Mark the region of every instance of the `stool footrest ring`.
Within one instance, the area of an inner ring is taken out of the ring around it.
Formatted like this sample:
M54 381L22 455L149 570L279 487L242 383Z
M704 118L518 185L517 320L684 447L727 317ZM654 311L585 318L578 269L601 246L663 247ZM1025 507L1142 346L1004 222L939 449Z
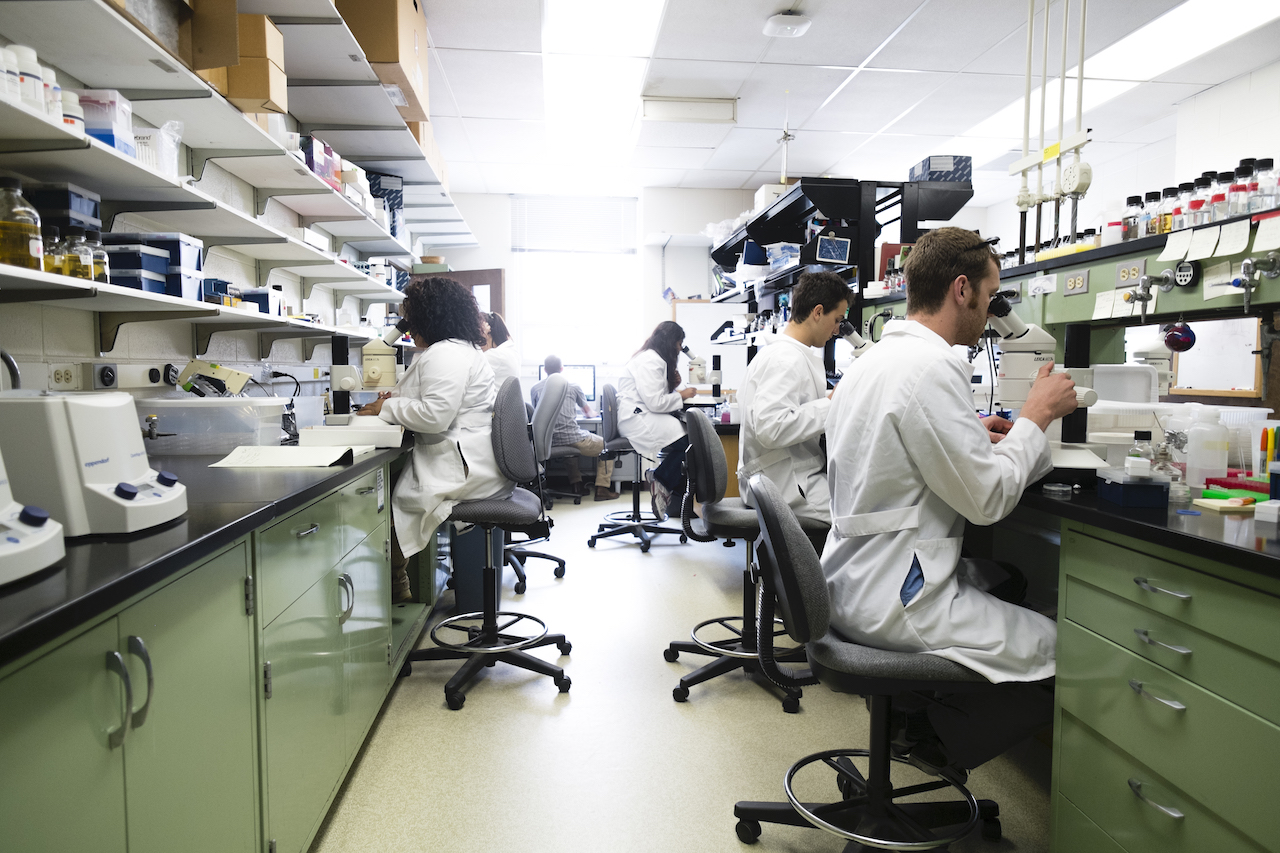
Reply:
M698 633L711 625L717 625L725 629L735 636L738 641L744 640L742 627L743 618L739 616L728 616L709 619L697 624L692 630L690 636L693 643L710 653L726 657L745 659L754 659L759 656L756 650L731 650L715 644L724 640L712 641L701 638ZM797 655L803 656L803 647L775 648L775 658L782 660L786 660ZM786 632L781 619L775 618L774 637L785 636ZM749 639L754 643L754 636Z
M507 611L498 611L495 615L500 618L508 616L508 621L496 626L496 630L486 631L484 626L463 625L464 622L482 620L485 615L481 612L466 613L444 619L431 629L430 635L435 645L446 649L477 654L497 654L524 649L537 643L548 634L547 625L540 619L531 615ZM539 626L536 635L527 637L514 636L506 633L512 626L527 620ZM457 643L442 640L437 633L443 629L464 632L469 636L465 642Z

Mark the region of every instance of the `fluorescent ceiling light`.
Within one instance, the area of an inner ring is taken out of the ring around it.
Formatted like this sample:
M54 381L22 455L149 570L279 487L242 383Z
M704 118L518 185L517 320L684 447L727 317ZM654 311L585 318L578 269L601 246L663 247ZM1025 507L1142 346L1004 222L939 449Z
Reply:
M712 123L736 123L736 99L710 99L659 97L650 96L642 98L642 107L641 118L645 120L660 121Z
M771 16L766 21L763 28L763 34L770 37L781 38L793 38L803 36L812 24L812 20L802 15L791 12L785 12Z
M596 0L545 0L542 27L542 54L564 54L649 57L653 48L665 3L661 0L627 0L623 2L600 2Z

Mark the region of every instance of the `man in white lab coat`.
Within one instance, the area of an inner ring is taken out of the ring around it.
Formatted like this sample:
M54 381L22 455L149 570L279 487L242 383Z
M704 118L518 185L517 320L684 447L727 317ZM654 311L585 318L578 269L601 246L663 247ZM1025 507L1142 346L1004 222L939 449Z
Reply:
M748 506L753 506L747 484L753 474L764 473L782 492L797 516L829 524L831 518L825 454L822 444L830 404L822 348L834 335L850 304L849 284L832 272L804 273L791 294L791 317L781 333L751 361L737 398L743 410L738 475L740 492Z
M979 765L1051 721L1053 696L1042 682L1054 676L1056 624L1047 617L995 597L972 583L960 554L965 522L989 526L1011 513L1027 486L1052 470L1045 429L1077 406L1070 377L1043 368L1016 421L980 422L973 409L969 364L952 347L977 344L985 326L989 302L999 287L999 268L989 245L973 232L944 227L921 237L907 260L907 319L887 323L880 343L852 366L835 391L827 424L832 523L822 560L833 602L832 626L852 641L880 648L931 654L957 662L1002 685L998 690L951 696L918 709L897 741L927 765L949 764L964 770Z

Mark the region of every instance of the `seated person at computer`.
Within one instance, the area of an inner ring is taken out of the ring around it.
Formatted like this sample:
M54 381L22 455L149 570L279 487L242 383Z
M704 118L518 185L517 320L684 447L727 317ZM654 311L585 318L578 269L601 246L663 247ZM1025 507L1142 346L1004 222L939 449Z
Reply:
M570 446L576 448L581 456L596 459L595 500L600 501L616 499L620 494L610 489L614 464L612 460L599 460L604 447L603 436L591 433L578 426L576 418L579 410L587 417L593 416L582 388L573 383L569 383L569 391L553 425L552 446ZM581 471L575 458L570 457L565 459L571 490L585 495L590 493L590 486L584 491ZM544 368L548 378L553 374L562 372L563 366L561 359L554 355L548 355L544 361ZM547 379L543 379L530 389L530 400L535 409L547 385Z
M1052 721L1052 692L1043 682L1055 674L1056 624L1050 618L998 598L973 584L961 551L965 522L989 526L1013 512L1027 486L1052 470L1046 430L1052 422L1077 408L1073 382L1043 367L1016 421L997 444L973 412L970 365L951 348L978 343L986 324L989 302L999 287L999 266L989 244L973 232L947 226L920 237L907 262L907 319L888 322L880 342L852 365L834 392L827 423L832 525L821 560L832 598L831 626L853 642L884 649L935 655L965 666L1000 686L901 709L909 714L895 739L917 765L971 770Z
M425 549L438 526L448 518L457 502L510 496L514 484L504 477L497 466L492 445L491 424L497 390L492 370L480 348L484 340L479 309L469 289L447 278L431 278L406 285L401 311L416 346L422 348L392 391L380 394L378 399L360 409L358 414L375 416L415 433L414 448L394 487L392 499L393 538L393 589L396 602L409 598L409 581L406 571L407 558Z
M803 273L791 294L791 318L781 333L751 361L737 398L743 411L738 474L740 492L751 507L749 481L755 473L764 473L777 486L798 517L830 524L830 512L825 453L822 444L830 404L822 348L834 335L850 304L849 284L832 272Z
M520 360L515 343L502 316L496 312L481 313L485 342L482 348L494 373L497 388L501 388L508 378L519 378Z
M647 459L658 459L661 451L667 452L657 467L645 473L651 484L653 514L660 519L665 519L672 496L681 489L682 468L688 441L684 423L679 417L685 401L697 393L691 386L682 388L677 362L685 337L683 328L673 321L663 321L622 369L618 389L618 432L630 441L636 453Z

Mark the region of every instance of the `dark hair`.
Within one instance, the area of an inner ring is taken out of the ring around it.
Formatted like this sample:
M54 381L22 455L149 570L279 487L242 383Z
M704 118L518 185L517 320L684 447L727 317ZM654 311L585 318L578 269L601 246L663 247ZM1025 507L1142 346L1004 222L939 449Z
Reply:
M992 264L997 257L991 244L976 232L954 227L943 227L927 233L918 240L908 256L905 264L907 300L907 314L931 315L942 308L951 285L962 274L975 286L992 273Z
M490 337L494 346L500 345L510 339L510 333L501 315L496 312L492 312L484 315L484 316L490 327Z
M686 335L683 328L674 321L664 321L659 324L637 352L637 354L646 350L652 350L661 356L667 367L668 392L673 391L680 385L680 376L677 364L681 343Z
M801 275L791 294L791 319L797 323L805 321L817 306L821 305L827 313L834 310L842 300L848 304L851 300L851 293L848 283L838 275L832 272L806 272Z
M401 306L401 315L407 320L411 334L423 340L428 346L439 341L452 338L472 343L481 348L485 342L478 306L470 289L451 279L438 277L411 280L404 290L405 298Z

